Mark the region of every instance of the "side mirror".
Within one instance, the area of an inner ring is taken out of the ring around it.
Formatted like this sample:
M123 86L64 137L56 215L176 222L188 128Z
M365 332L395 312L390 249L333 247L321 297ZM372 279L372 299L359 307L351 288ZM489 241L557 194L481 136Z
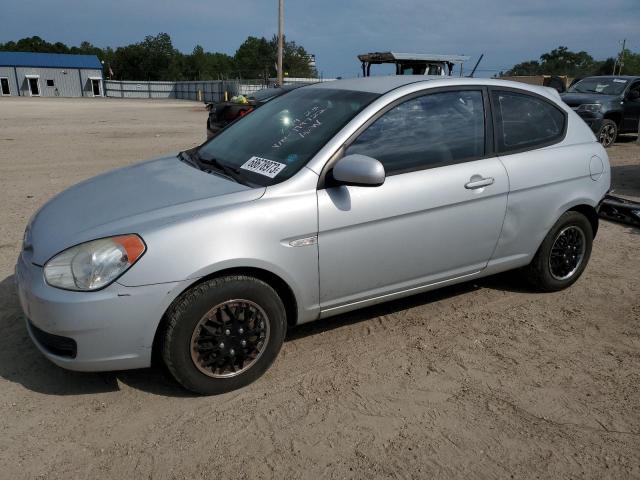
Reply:
M375 159L364 155L356 154L350 154L337 161L333 169L333 178L339 183L344 185L363 186L379 186L383 184L385 180L385 172L383 164Z

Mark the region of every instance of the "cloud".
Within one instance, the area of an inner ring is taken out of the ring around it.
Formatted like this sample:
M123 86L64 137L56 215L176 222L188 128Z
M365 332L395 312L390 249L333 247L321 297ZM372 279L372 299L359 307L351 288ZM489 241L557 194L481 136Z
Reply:
M480 68L486 76L521 61L538 58L540 54L563 44L574 50L586 50L598 59L613 56L620 49L619 40L626 37L631 48L640 52L640 9L637 0L532 0L525 2L514 0L458 0L438 1L412 0L285 0L286 34L317 56L318 66L325 76L353 76L360 70L356 55L364 52L386 50L438 53L457 53L471 55L474 61L482 52L486 55ZM141 40L145 35L168 32L179 50L189 52L198 43L208 50L232 53L248 35L271 36L277 31L277 2L273 0L236 0L232 2L219 2L208 0L113 0L109 2L91 2L76 0L32 0L21 2L10 2L3 6L3 27L0 33L0 41L14 40L25 36L38 35L48 40L76 44L86 39L100 46L116 46Z

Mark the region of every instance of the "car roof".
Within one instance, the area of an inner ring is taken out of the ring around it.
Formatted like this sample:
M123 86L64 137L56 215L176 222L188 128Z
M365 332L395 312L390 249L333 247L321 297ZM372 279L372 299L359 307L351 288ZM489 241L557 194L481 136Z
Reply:
M383 94L402 86L422 81L433 79L441 79L441 76L428 76L422 75L418 76L404 75L391 75L387 76L383 76L363 77L328 81L312 85L305 88L323 88L349 90Z
M557 92L552 88L499 79L476 78L445 76L407 75L390 75L388 76L362 77L342 80L328 81L311 85L303 88L319 88L348 90L374 93L382 95L404 86L417 83L424 83L426 87L441 87L458 86L481 85L514 88L533 92L548 97L559 99Z
M635 80L640 79L640 76L626 75L590 75L579 79L579 81L582 80L594 78L607 79L618 79L631 81Z
M296 89L305 86L313 84L313 82L297 82L299 83L286 84L282 86L271 87L267 87L253 92L247 95L249 98L253 98L257 94L264 98L270 98L270 95L274 97Z

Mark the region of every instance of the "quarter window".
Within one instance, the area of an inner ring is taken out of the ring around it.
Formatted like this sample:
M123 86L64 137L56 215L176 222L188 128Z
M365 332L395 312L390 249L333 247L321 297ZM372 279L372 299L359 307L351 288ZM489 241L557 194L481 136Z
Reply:
M346 154L356 153L370 156L382 162L388 175L423 169L432 168L482 157L485 152L485 120L482 91L465 90L463 91L451 91L429 94L409 100L394 107L383 115L372 124L348 147Z
M507 91L494 91L492 93L492 102L495 108L498 145L499 152L510 152L538 148L560 141L564 134L565 122L565 115L561 110L545 100L531 95Z

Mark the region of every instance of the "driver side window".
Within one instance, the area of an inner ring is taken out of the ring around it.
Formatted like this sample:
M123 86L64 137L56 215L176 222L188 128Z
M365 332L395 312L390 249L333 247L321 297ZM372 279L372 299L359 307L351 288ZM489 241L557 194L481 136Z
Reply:
M384 114L366 129L347 149L345 154L363 154L379 160L384 165L387 176L417 170L438 167L479 158L484 155L485 141L485 118L482 92L478 90L464 90L429 94L409 100L394 107Z

